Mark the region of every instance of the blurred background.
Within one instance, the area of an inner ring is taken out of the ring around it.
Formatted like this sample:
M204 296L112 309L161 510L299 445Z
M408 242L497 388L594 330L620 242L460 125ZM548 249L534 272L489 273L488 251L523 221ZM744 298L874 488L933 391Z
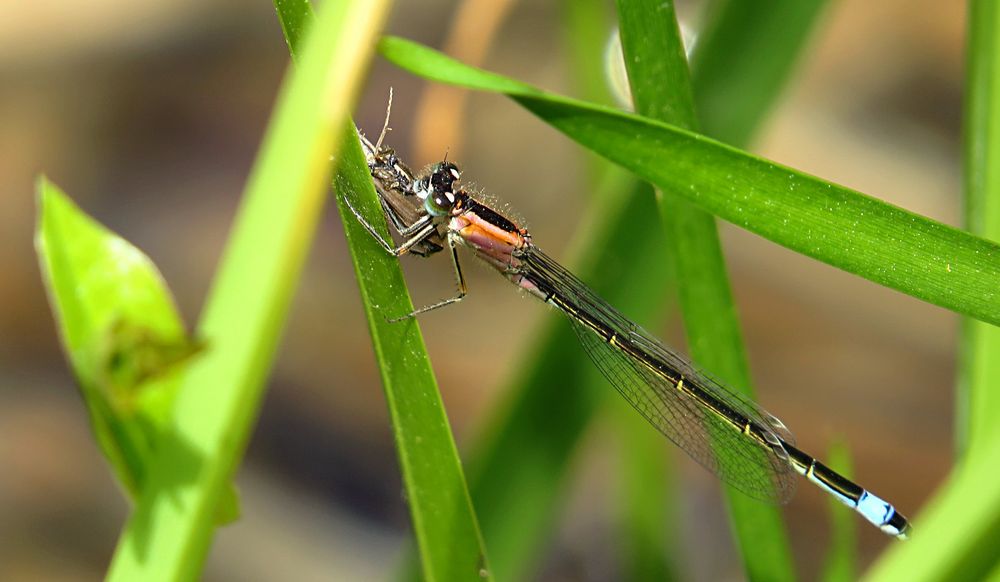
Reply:
M198 315L289 56L270 2L122 0L8 2L0 20L0 580L97 580L103 575L129 508L91 437L84 408L63 358L33 251L34 177L43 171L89 213L148 253L163 272L189 325ZM243 495L243 520L219 531L206 568L206 580L366 580L391 578L409 538L409 524L389 423L343 235L331 204L298 291L258 426L237 479ZM951 463L957 316L833 269L724 224L721 228L759 400L793 429L802 448L821 456L838 437L851 446L857 480L914 515L946 475ZM964 4L929 0L831 1L790 84L752 147L756 153L953 225L959 225ZM427 94L428 84L376 59L355 118L371 136L380 129L390 85L395 93L390 143L417 168L450 153L473 182L515 207L546 252L563 259L578 232L588 186L586 158L579 148L506 99L495 95ZM459 447L467 447L498 402L544 319L555 316L484 269L469 268L469 299L420 320ZM562 3L426 1L396 3L387 29L503 73L564 94L575 91L567 72ZM604 580L617 578L613 517L615 449L607 419L597 421L576 452L557 531L543 552L537 580ZM743 577L713 477L665 444L680 473L680 522L680 568L686 580L737 580ZM784 511L797 566L807 580L819 573L829 533L826 498L805 484ZM446 260L405 266L418 305L451 291ZM456 326L504 327L508 340L490 351L466 351L454 344ZM861 565L869 564L890 540L858 521ZM678 0L681 16L696 31L703 3ZM674 326L657 332L680 338Z

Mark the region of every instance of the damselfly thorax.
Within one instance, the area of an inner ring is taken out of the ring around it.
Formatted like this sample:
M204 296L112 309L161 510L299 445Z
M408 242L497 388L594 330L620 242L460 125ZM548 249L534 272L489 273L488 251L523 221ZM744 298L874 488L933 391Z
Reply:
M409 253L427 256L449 248L459 294L396 318L402 320L460 301L468 292L456 249L463 246L522 289L565 314L589 357L620 394L653 426L693 458L728 483L752 497L784 504L794 492L797 473L850 507L887 534L905 539L910 528L907 520L888 503L798 449L784 424L752 401L722 385L627 318L561 265L534 245L527 230L461 188L459 167L445 160L417 177L388 149L362 139L368 163L388 222L403 240L398 246L384 239L347 201L350 209L373 237L389 252L397 256Z

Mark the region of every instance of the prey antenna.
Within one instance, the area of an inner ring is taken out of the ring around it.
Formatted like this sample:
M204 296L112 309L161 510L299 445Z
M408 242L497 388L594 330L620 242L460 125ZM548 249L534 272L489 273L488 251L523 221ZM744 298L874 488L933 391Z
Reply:
M375 152L378 152L386 135L391 129L389 126L393 94L393 90L391 86L389 89L389 97L383 127L374 148Z

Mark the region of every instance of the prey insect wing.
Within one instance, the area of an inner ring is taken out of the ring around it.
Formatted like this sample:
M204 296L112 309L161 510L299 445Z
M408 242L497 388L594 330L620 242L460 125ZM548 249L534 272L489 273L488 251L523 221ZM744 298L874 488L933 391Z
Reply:
M395 233L404 239L410 239L427 224L427 214L422 201L415 193L414 188L417 179L411 169L399 159L391 148L374 145L359 132L359 136L373 182L379 195L379 200L386 218ZM425 257L444 250L444 242L437 229L432 229L407 246L405 242L400 247L413 254ZM396 246L390 243L389 248ZM355 215L361 217L355 210Z

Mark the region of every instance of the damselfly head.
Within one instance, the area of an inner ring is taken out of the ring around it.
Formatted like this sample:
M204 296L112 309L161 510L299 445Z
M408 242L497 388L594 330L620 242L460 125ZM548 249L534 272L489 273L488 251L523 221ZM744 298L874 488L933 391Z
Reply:
M453 185L460 177L460 172L458 168L454 163L445 161L437 163L433 166L430 178L431 184L434 190L443 191L453 191Z
M450 214L455 206L465 195L459 191L455 190L454 185L461 175L455 164L446 161L435 164L427 176L419 180L415 186L415 193L423 200L426 211L433 216L444 216Z
M415 194L424 201L424 206L427 212L433 216L447 216L465 194L455 190L454 184L461 177L457 166L450 162L444 161L438 163L431 167L430 173L416 183L414 189Z

